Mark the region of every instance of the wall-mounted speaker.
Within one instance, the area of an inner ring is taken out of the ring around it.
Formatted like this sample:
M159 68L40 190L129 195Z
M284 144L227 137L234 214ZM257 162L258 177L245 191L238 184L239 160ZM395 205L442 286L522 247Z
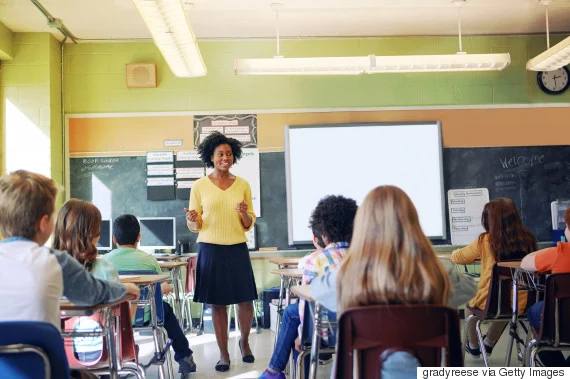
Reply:
M156 69L156 64L152 63L137 63L133 64L126 64L126 78L127 88L157 88Z

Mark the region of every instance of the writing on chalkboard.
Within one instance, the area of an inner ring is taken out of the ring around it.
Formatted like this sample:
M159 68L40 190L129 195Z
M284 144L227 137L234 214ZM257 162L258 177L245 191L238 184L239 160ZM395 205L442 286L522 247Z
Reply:
M536 155L528 156L520 155L522 156L504 157L499 158L501 164L504 169L509 170L513 170L518 171L526 169L534 166L538 164L543 164L544 155Z

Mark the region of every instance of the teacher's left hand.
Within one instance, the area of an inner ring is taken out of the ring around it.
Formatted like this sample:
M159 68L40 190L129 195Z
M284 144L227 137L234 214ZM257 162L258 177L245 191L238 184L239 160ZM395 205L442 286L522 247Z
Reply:
M243 201L237 204L236 210L241 214L243 214L247 213L248 207L248 206L245 202L245 200L241 200Z

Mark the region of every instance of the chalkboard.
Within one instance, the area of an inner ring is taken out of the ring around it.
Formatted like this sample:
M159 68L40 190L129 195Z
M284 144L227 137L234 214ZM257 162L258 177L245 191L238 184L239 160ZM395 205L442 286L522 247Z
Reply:
M521 213L524 222L540 241L551 241L551 225L550 204L552 200L570 198L570 146L540 146L534 147L464 148L444 148L444 176L445 194L450 189L486 187L489 191L490 198L507 197L513 200ZM141 217L158 216L176 216L178 239L194 243L198 235L186 229L183 208L187 206L187 200L146 201L145 168L145 157L110 157L106 158L71 158L70 191L72 197L93 201L93 187L99 188L110 199L112 206L110 217L114 218L124 213L131 213ZM289 249L287 235L287 215L284 153L260 153L261 201L264 216L257 220L257 246ZM444 241L433 241L437 244L451 243L449 238ZM195 251L195 245L190 250Z
M483 187L488 188L490 199L505 197L512 199L515 203L521 215L523 222L540 241L550 241L552 237L552 229L550 203L557 199L566 199L570 197L570 146L534 146L530 147L461 148L444 148L444 179L445 191L453 189Z
M71 197L95 202L105 216L113 219L122 214L129 213L141 217L176 217L177 240L191 242L191 251L195 251L196 234L189 231L186 227L183 208L188 206L188 200L148 201L146 189L146 157L116 157L70 158L70 193ZM263 214L256 222L257 242L258 247L276 247L280 249L287 249L286 200L284 153L260 153L261 199ZM94 187L96 194L94 198Z

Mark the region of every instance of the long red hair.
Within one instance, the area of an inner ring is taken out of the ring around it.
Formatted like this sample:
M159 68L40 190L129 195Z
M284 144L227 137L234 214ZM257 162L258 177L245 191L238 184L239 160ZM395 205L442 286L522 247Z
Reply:
M507 198L497 198L487 203L484 208L481 221L486 232L479 236L479 244L483 243L484 236L488 235L488 241L491 253L497 262L508 260L512 260L521 259L529 253L538 250L538 245L535 237L523 224L519 213L513 201Z

